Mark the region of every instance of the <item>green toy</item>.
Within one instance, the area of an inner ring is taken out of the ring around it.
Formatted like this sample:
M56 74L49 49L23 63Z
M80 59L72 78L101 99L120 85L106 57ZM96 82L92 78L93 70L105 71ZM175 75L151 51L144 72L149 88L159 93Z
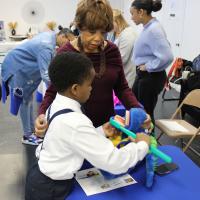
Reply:
M157 143L155 139L150 140L152 141L151 145L150 146L149 153L151 153L165 161L165 162L169 163L173 162L172 161L171 157L170 157L164 153L162 152L158 149L157 149L156 145ZM136 138L136 134L131 131L127 129L121 125L111 117L109 123L110 121L110 124L127 135L128 136L129 136L135 139Z

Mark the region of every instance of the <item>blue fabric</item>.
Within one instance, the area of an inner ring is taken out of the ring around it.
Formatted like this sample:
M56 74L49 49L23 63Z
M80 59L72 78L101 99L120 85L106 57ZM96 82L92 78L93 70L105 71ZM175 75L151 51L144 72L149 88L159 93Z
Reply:
M23 98L19 96L15 95L14 89L10 89L10 111L13 115L17 115L21 104L23 100Z
M34 131L34 127L33 108L33 95L30 95L29 98L25 99L23 97L23 90L20 89L22 88L14 88L14 82L13 77L9 80L8 84L10 91L10 113L14 115L18 115L18 111L20 111L21 124L22 124L23 131L23 135L27 137L31 135Z
M116 115L119 115L123 117L125 116L126 109L125 108L123 105L116 105L114 108Z
M2 88L1 86L2 94L2 102L5 103L7 98L7 96L6 85L4 81L2 81Z
M193 60L192 64L193 62L192 67L195 72L196 71L200 71L200 55L199 55Z
M137 133L144 132L144 129L141 127L144 122L147 118L146 113L143 109L139 108L131 108L129 112L130 114L129 125L125 127L128 128L126 129L133 131L131 132Z
M36 92L36 101L39 103L41 103L43 99L43 94L37 91Z
M90 196L86 196L86 195L78 183L76 181L74 189L70 195L65 200L75 200L79 199L84 200L125 200L123 199L130 200L132 199L137 200L170 200L186 200L190 199L197 200L199 199L199 188L200 172L199 167L194 164L180 149L174 146L163 146L159 148L160 150L172 157L173 161L179 166L179 169L167 175L163 176L155 176L155 183L151 189L145 188L145 163L143 162L139 165L135 167L135 170L130 173L133 177L138 183L107 192L94 195Z
M145 184L147 188L151 188L153 186L154 180L154 164L155 156L152 154L148 154L146 157L146 184Z
M133 60L136 66L140 65L145 64L146 68L148 72L155 72L162 71L168 67L169 65L173 60L173 56L171 48L166 36L166 35L161 25L156 18L154 18L145 25L143 30L136 41L134 45Z
M23 129L24 135L24 136L28 136L27 137L31 135L34 131L34 125L33 108L33 97L31 96L32 97L28 99L30 100L24 100L23 98L23 100L20 107L20 116Z
M23 92L23 98L27 100L30 96L36 89L41 81L42 80L47 84L49 84L48 69L49 64L53 57L55 53L56 41L56 32L45 32L39 34L32 39L26 41L19 45L8 53L3 62L1 66L2 70L2 80L5 82L12 77L13 81L13 88L22 88Z
M112 31L108 33L107 32L106 39L114 43L115 39L115 35L113 31Z

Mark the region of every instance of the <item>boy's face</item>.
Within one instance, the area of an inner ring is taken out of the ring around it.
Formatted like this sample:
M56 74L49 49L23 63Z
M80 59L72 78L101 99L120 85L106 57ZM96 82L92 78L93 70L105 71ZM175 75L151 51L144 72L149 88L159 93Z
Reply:
M92 88L91 84L92 85L93 80L95 76L95 72L94 68L92 68L90 74L90 76L80 85L78 85L77 95L79 103L80 101L80 103L84 103L89 99L91 92Z

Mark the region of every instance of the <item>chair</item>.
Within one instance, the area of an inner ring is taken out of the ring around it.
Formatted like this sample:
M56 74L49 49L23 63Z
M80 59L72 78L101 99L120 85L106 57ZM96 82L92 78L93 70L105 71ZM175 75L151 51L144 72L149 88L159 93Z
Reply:
M200 155L196 150L191 147L190 146L190 145L195 138L196 136L200 135L200 126L197 128L183 119L182 120L181 113L181 109L183 105L187 105L194 106L198 108L200 108L200 89L195 89L190 92L184 99L172 116L171 119L159 119L155 121L155 125L161 132L157 138L158 142L159 140L163 134L165 134L172 138L181 139L181 146L184 153L189 147L194 153L195 153L200 156ZM186 143L182 140L186 138L190 140ZM177 118L178 116L179 114L179 118Z

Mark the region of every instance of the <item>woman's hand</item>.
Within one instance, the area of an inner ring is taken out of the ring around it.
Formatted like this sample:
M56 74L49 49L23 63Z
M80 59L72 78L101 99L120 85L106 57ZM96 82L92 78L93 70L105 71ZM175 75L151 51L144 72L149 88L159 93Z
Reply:
M42 114L38 116L35 121L35 134L39 137L44 137L46 129L47 129L48 125L47 121L44 114Z
M147 71L146 68L145 64L143 64L139 66L139 70L142 71Z
M146 129L151 130L152 126L151 128L151 118L149 114L146 114L147 118L142 125L143 128Z

